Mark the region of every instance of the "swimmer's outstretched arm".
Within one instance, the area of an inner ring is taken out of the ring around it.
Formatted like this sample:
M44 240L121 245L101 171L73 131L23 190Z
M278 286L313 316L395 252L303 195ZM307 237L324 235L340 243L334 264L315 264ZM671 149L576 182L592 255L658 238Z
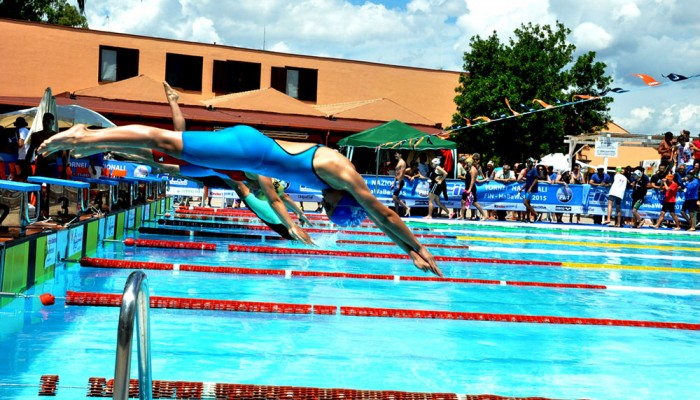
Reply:
M303 223L310 225L312 225L311 221L308 218L305 214L300 208L295 201L291 199L291 198L287 193L283 193L280 197L282 201L283 201L287 208L294 212Z
M307 232L298 226L291 218L285 204L280 198L275 189L271 179L264 176L257 175L255 178L266 196L269 204L284 226L288 229L290 234L294 239L299 240L306 244L314 244ZM246 175L255 175L250 173L246 173Z
M314 161L314 167L321 178L335 189L344 190L350 193L367 212L370 219L404 251L410 256L415 266L424 271L433 273L438 276L443 277L442 273L437 265L433 256L425 247L421 245L399 216L392 210L382 204L370 191L361 175L357 173L350 161L335 151L327 148L320 148Z

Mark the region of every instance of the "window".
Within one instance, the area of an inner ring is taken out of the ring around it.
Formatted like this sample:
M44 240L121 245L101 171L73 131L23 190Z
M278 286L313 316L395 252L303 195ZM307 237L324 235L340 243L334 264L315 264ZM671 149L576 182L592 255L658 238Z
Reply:
M100 46L99 75L98 80L101 82L112 82L127 79L138 75L139 51L140 50L105 46Z
M310 101L315 102L317 99L317 90L318 70L301 68L285 67L272 67L271 76L271 86L276 89L290 96L303 101Z
M165 79L171 86L185 90L198 91L202 90L203 57L197 56L192 56L170 53L166 53L166 62Z
M261 73L261 64L255 63L227 60L229 61L214 60L212 91L216 93L235 93L260 89Z

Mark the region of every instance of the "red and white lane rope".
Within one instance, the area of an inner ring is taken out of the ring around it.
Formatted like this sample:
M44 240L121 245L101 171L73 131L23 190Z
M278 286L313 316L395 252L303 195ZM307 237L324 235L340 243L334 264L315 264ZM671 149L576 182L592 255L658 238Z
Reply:
M211 273L243 275L259 275L293 277L336 278L382 280L424 282L439 282L465 284L480 284L504 286L565 288L580 289L603 290L608 288L604 285L573 283L539 282L493 280L466 278L444 278L429 276L407 276L384 274L369 274L325 271L303 271L236 267L212 266L135 261L85 257L80 260L80 265L84 267L90 267L120 269L137 269L166 270Z
M437 392L413 392L390 390L363 390L344 388L324 388L224 383L185 381L152 380L152 398L169 399L219 399L242 400L284 399L303 400L536 400L551 400L545 397L518 397L487 394L461 394ZM114 379L109 379L102 377L89 377L87 387L59 386L59 375L42 375L39 387L39 396L56 396L59 389L66 390L86 390L86 396L92 398L112 398L114 394ZM138 398L140 393L138 379L130 379L128 391L130 398Z
M141 239L127 238L123 240L124 245L129 246L143 247L160 248L185 249L216 251L216 244L212 243L198 242L176 241Z
M349 251L328 250L305 248L288 248L265 246L244 246L232 244L228 246L229 252L256 253L272 254L295 255L312 255L342 257L373 258L398 259L409 259L408 255L392 253L384 253ZM556 267L562 266L561 262L530 260L517 260L493 258L459 257L453 256L434 256L436 261L451 262L485 263L496 264L523 265L549 266Z
M700 330L700 324L696 323L613 319L535 315L510 314L430 310L345 306L301 304L292 303L186 298L159 296L150 296L150 308L249 312L295 314L339 315L357 317L377 317L423 319L435 319L514 323L557 324L562 325L588 325L691 330ZM122 294L116 294L67 291L65 304L81 306L121 306Z

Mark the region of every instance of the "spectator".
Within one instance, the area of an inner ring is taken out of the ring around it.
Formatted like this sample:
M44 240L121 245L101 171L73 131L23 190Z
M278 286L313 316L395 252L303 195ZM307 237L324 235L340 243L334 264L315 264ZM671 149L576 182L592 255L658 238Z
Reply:
M519 192L524 191L523 199L523 203L526 209L526 215L523 222L535 222L539 221L540 217L531 205L532 194L538 193L538 171L534 166L535 159L529 158L527 161L527 171L525 175L525 185L519 189ZM532 221L530 218L531 215Z
M488 182L488 178L483 175L480 163L480 154L475 152L472 156L472 164L468 171L468 177L471 181L471 185L466 185L464 186L470 190L466 191L473 196L472 205L476 208L472 212L472 219L476 219L480 217L483 222L487 219L487 214L478 202L478 188L477 184L479 183ZM465 213L465 219L466 217L466 211Z
M395 172L395 178L391 185L392 195L393 203L394 201L395 212L399 215L399 204L404 208L404 216L410 216L410 209L407 205L400 197L401 192L404 186L404 180L405 172L407 168L406 163L403 159L401 154L398 150L395 153L395 158L397 162L394 170Z
M673 141L673 132L666 132L664 135L664 140L658 145L657 151L661 159L659 167L663 169L665 172L669 170L673 159L675 154L675 147Z
M30 157L27 157L27 152L29 148L29 144L26 142L29 135L29 131L27 121L22 117L17 117L14 123L17 134L17 144L18 148L17 159L15 174L15 180L22 182L25 182L31 171L30 161L31 162Z
M655 229L659 229L664 220L667 211L671 216L675 224L674 230L681 230L678 218L675 212L676 196L679 188L678 184L674 180L674 174L668 174L663 182L664 200L660 214L656 224L652 227Z
M508 184L516 181L516 177L513 171L511 170L509 165L506 163L502 165L502 169L496 172L494 177L494 181L505 184Z
M678 138L676 165L678 166L687 164L692 162L693 158L693 151L689 139L682 133Z
M438 205L439 209L444 211L448 214L450 219L454 217L454 213L450 213L448 209L440 202L440 195L443 188L442 184L447 177L447 173L440 165L440 158L434 158L431 163L434 168L429 177L431 183L429 195L428 212L426 219L431 219L434 207L434 203Z
M602 187L606 187L611 185L611 179L609 175L605 171L605 166L600 164L597 168L597 172L592 175L589 180L590 185Z
M613 205L615 206L616 218L615 227L622 227L621 203L629 183L629 182L623 173L623 168L619 166L616 169L616 173L608 194L607 218L602 224L607 225L611 223L612 211Z
M700 180L693 174L688 174L686 178L685 200L681 210L681 214L689 223L689 227L688 231L696 231L696 219L698 195L698 191L700 184Z
M571 171L569 175L569 181L568 179L569 184L584 184L584 177L579 164L574 164ZM580 223L581 214L576 214L576 223ZM574 214L569 214L570 223L572 223Z
M693 153L693 163L696 164L700 164L700 132L694 141L689 142L690 144L691 149ZM697 177L697 172L696 175Z
M648 177L643 173L640 167L634 171L632 185L632 201L633 223L633 228L639 228L644 225L644 221L641 217L638 211L644 203L650 182Z
M7 179L13 180L15 172L18 154L18 141L16 133L14 130L5 128L0 125L0 179L4 180Z

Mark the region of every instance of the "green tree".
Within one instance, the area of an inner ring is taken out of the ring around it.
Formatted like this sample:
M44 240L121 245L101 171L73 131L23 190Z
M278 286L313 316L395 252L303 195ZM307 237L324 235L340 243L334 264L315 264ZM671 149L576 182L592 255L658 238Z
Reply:
M551 27L528 24L516 29L508 44L501 43L496 32L486 39L475 36L470 39L471 51L464 53L464 70L468 72L461 77L455 100L457 111L452 122L464 128L467 119L475 123L474 118L482 116L492 119L513 115L505 103L506 97L515 112L543 109L541 105L532 101L537 98L551 105L574 100L573 95L585 95L594 96L606 88L613 79L605 75L605 63L595 62L595 52L590 52L580 56L574 61L575 46L565 40L571 31L558 21L554 31ZM530 156L537 157L554 152L566 151L564 136L590 132L605 125L609 120L609 96L599 100L582 102L575 105L524 115L518 117L458 130L454 138L465 151L486 154L481 158L513 162L521 161Z
M0 0L0 18L6 18L47 23L68 26L84 28L88 28L87 18L82 14L82 7L80 11L72 5L68 4L67 0ZM80 2L82 6L85 2Z

